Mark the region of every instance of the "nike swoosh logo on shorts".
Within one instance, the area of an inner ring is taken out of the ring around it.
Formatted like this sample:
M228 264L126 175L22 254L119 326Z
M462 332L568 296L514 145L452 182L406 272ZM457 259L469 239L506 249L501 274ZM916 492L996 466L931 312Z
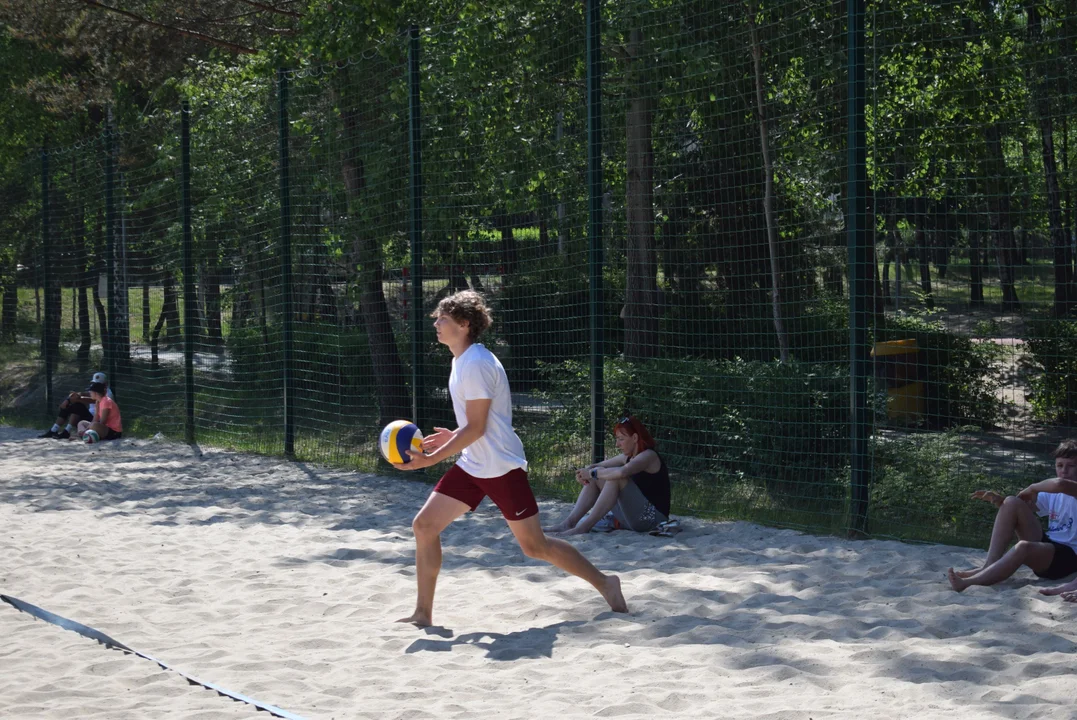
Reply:
M524 509L517 512L516 515L518 517L528 510Z

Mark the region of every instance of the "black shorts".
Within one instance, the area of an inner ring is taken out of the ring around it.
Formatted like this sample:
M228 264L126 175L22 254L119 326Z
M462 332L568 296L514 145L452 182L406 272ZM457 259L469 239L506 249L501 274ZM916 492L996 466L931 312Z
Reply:
M122 438L122 432L115 431L110 428L106 427L106 436L100 438L101 441L108 440L117 440Z
M77 423L79 421L92 421L93 415L90 411L88 405L81 403L68 403L67 408L61 408L58 413L58 417L62 418L69 422Z
M1053 541L1044 533L1041 542L1048 543L1054 546L1054 554L1051 562L1047 569L1041 572L1034 572L1039 577L1052 580L1056 580L1077 572L1077 554L1070 546Z

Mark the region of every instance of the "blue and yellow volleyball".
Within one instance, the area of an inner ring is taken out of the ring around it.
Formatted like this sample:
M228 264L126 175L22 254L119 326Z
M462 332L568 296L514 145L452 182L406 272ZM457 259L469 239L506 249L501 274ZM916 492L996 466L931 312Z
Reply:
M423 436L418 427L414 424L407 420L397 420L390 423L381 431L379 443L380 449L384 457L391 463L401 463L405 464L411 461L411 457L406 453L409 449L417 453L421 453Z

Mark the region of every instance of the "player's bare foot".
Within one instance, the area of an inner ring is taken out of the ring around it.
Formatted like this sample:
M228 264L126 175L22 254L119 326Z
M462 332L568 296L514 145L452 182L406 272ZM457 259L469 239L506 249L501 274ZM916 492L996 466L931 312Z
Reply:
M565 532L569 529L568 525L564 523L559 524L554 526L548 527L544 527L543 530L544 534L549 535L559 535Z
M607 576L605 588L600 592L609 605L612 611L621 613L625 613L629 612L628 607L622 592L619 576L611 575Z
M954 571L954 574L958 577L963 579L968 578L976 574L980 569L971 569L969 570L962 570Z
M1066 595L1072 595L1074 590L1077 589L1077 583L1071 582L1063 585L1047 588L1042 588L1037 591L1041 594L1048 596L1062 595L1064 599L1068 599Z
M954 569L950 568L947 573L948 579L953 589L958 592L961 592L969 586L969 582L966 582L966 578L960 577Z
M431 614L417 611L410 616L397 620L398 623L406 623L411 624L417 627L428 627L432 625L432 619Z

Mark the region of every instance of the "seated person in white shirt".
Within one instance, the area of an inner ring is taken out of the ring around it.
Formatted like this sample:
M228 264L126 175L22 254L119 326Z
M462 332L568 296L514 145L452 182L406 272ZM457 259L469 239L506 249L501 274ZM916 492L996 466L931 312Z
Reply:
M980 490L972 494L972 498L990 502L998 508L986 560L982 567L961 571L948 569L948 579L954 590L960 592L972 585L993 585L1012 576L1021 566L1028 566L1038 577L1056 580L1077 572L1077 445L1077 440L1065 440L1054 451L1056 477L1030 485L1015 496L1003 497L997 492ZM1077 589L1077 580L1067 586L1041 591L1045 594L1055 594ZM1048 529L1044 531L1037 516L1048 516ZM1010 548L1010 543L1015 533L1019 541Z

